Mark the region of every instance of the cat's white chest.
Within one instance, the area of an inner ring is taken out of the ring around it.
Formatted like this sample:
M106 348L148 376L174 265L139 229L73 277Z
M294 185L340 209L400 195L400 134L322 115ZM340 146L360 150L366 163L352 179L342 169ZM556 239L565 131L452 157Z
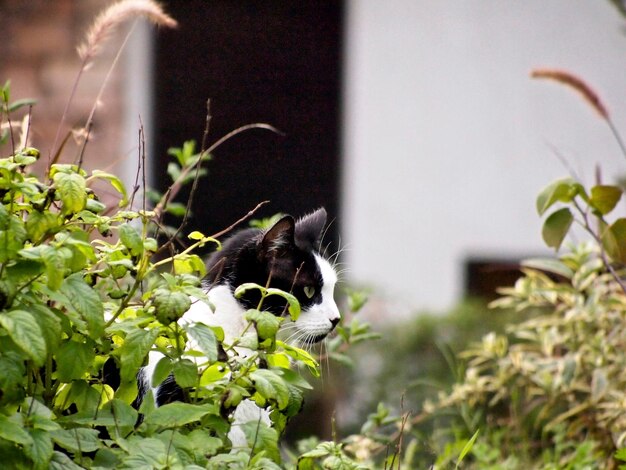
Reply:
M194 301L189 310L180 318L179 323L182 327L187 324L198 323L203 323L209 326L217 326L222 328L224 332L224 344L228 346L232 345L236 338L241 337L244 333L254 335L252 328L245 319L245 311L234 297L228 285L220 285L212 288L208 293L208 298L210 306L201 301ZM193 349L195 345L190 343L189 347Z

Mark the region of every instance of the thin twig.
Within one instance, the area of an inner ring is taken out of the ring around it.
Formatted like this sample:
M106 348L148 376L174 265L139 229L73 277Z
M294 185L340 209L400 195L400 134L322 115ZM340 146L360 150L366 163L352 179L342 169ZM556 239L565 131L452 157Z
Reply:
M205 125L202 142L201 151L199 154L199 160L195 166L196 170L182 221L175 232L162 247L162 249L172 243L175 238L177 238L188 222L188 218L191 211L191 207L196 193L200 176L201 163L200 161L206 154L206 148L210 127L211 116L210 111L210 98L206 105L207 111Z
M12 154L15 154L16 149L15 148L15 143L13 133L13 127L11 119L9 112L8 102L5 102L5 105L7 120L9 128L9 132L11 143L12 150Z
M31 126L32 116L32 112L33 106L29 104L28 114L26 134L24 139L25 145L25 147L29 145L30 132Z
M624 157L626 158L626 146L618 130L611 119L607 117L606 121L613 135L616 140L621 151Z
M137 169L133 186L131 197L129 201L129 208L133 209L135 195L139 190L140 186L139 183L139 179L142 172L142 143L144 139L143 129L143 124L141 121L140 117L140 126L138 130L138 150ZM144 192L145 190L145 180L144 182Z
M146 197L147 187L148 189L147 181L146 158L146 145L144 128L141 116L139 116L141 127L141 157L142 179L142 209L145 213L147 210Z
M600 236L594 231L590 224L588 215L579 205L575 199L573 203L583 218L584 225L583 226L587 232L591 235L600 247L600 255L604 265L619 285L624 293L626 294L626 284L622 278L621 278L608 258Z
M100 103L104 90L109 81L113 71L117 64L127 43L135 28L137 21L135 21L126 35L113 60L101 85L94 103L92 107L85 126L86 134L77 157L76 162L78 168L81 168L83 163L84 152L89 139L93 123L94 116L97 108Z
M283 136L284 134L269 124L261 123L255 123L253 124L246 125L232 131L221 138L209 147L205 152L205 154L201 154L197 162L183 169L177 179L167 190L157 205L154 210L156 218L160 218L162 215L168 202L175 197L182 188L184 181L189 173L195 169L196 165L200 165L205 155L211 153L222 144L233 137L248 130L255 129L263 129L271 131Z
M143 16L159 26L176 27L177 23L162 10L158 3L149 0L141 1L122 1L111 5L98 16L89 31L84 42L79 46L78 51L81 62L79 70L74 82L67 102L57 128L51 151L48 157L48 173L52 164L52 160L58 158L61 148L56 149L62 129L66 121L70 106L74 98L83 73L88 69L106 39L119 24L132 17Z
M568 172L572 178L577 181L581 181L580 177L574 169L570 164L566 157L562 154L556 146L551 143L546 141L546 144L550 149L554 155Z
M211 153L222 144L230 139L235 136L246 131L254 129L263 129L271 131L284 137L284 133L273 126L265 123L255 123L242 126L230 132L215 142L212 146L207 149L207 153Z
M228 227L212 235L211 234L211 238L218 238L229 232L235 228L236 226L249 218L263 206L270 202L268 199L259 203L251 210L245 215L232 224Z

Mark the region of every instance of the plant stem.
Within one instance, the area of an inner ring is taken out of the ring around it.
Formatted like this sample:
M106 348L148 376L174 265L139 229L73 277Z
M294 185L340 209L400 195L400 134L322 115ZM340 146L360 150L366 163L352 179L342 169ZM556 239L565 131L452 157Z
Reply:
M624 157L626 158L626 146L618 130L611 119L607 117L606 121L613 135L617 142Z
M588 213L583 210L575 199L572 202L581 215L584 223L583 226L588 233L592 236L600 248L600 255L604 265L619 285L624 293L626 294L626 284L622 278L621 278L608 258L600 236L593 229L590 223Z

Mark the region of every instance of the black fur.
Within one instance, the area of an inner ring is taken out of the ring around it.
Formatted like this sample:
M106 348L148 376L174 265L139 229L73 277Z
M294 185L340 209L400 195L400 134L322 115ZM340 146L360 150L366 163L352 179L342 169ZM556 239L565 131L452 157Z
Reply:
M293 294L298 300L303 310L322 301L321 291L323 280L314 256L319 248L320 240L326 220L326 213L323 208L297 222L290 216L285 216L265 232L258 229L247 229L237 233L225 242L221 251L215 253L209 260L207 266L210 274L207 279L210 286L227 283L233 292L239 286L245 283L254 283L279 289ZM278 296L270 296L263 301L262 309L280 315L285 311L286 301ZM256 290L249 290L239 300L246 309L257 308L260 301L260 293ZM306 294L305 288L314 293L312 297Z

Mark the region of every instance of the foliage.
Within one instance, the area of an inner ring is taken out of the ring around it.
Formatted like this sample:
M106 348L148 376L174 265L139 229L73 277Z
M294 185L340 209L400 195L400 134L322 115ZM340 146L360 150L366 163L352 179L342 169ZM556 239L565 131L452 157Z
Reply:
M492 303L493 307L516 309L524 320L510 325L505 334L490 333L458 356L467 364L463 375L450 391L424 403L424 414L432 416L451 411L459 415L456 425L463 436L479 427L483 431L472 449L473 466L477 468L608 469L617 467L624 454L615 452L626 445L625 392L626 285L622 279L626 265L626 218L611 218L623 192L619 186L597 183L589 189L573 177L553 182L539 194L536 204L538 213L546 216L542 231L543 239L548 246L558 250L576 223L592 237L589 242L569 247L556 259L531 259L522 264L523 275L513 287L501 289L502 297ZM564 71L543 70L532 73L534 77L555 80L578 91L608 124L623 150L622 139L612 123L607 109L593 90L580 79Z
M239 356L233 347L240 342L226 343L221 328L197 324L181 326L176 322L193 303L207 300L200 283L206 268L194 251L206 244L220 245L215 238L196 231L189 233L186 249L167 257L154 257L159 250L155 233L162 229L160 218L168 209L169 190L153 208L134 209L122 182L114 175L95 170L89 174L77 165L54 163L41 180L28 170L38 160L39 151L27 146L0 160L0 263L0 360L4 372L0 380L0 445L5 464L13 468L137 468L280 468L283 462L278 441L289 419L300 411L305 390L311 386L294 368L301 366L319 376L319 361L306 351L276 339L282 319L256 308L245 315L255 327L256 339L245 338L251 355ZM146 399L138 411L131 406L137 395L136 374L152 350L164 354L156 367L154 381L161 381L172 373L187 399L155 408L151 399ZM227 436L231 424L229 413L246 397L271 410L272 428L258 422L243 428L250 447L233 450ZM347 468L361 468L342 443L322 442L294 457L292 465L302 468L343 465ZM345 358L345 346L372 338L368 325L353 318L339 328L340 334L328 347L329 354ZM206 159L189 144L170 153L176 159L175 184L188 177L191 168ZM298 318L300 308L295 298L286 292L251 284L240 285L235 296L249 289L260 289L262 298L276 294L288 300L291 320ZM105 207L92 185L106 180L118 195L117 207ZM121 374L119 385L106 380L113 361ZM4 109L9 109L9 86L3 87ZM363 302L356 292L349 303L358 309Z
M237 129L208 147L207 142L209 117L200 150L192 140L168 152L172 159L166 170L173 182L163 195L147 189L141 177L145 156L139 152L137 178L132 192L128 192L118 176L98 170L88 172L81 166L96 108L95 104L84 128L75 134L83 136L80 153L73 163L63 163L66 138L60 138L68 109L63 113L44 175L36 176L40 151L29 146L32 100L11 100L9 81L0 90L0 350L0 453L6 468L219 468L240 469L304 468L363 468L343 442L320 442L313 438L300 446L298 455L281 453L281 439L290 418L300 413L305 392L312 387L298 369L320 376L319 360L314 354L276 339L281 323L286 320L262 311L262 304L245 314L253 329L246 334L245 345L252 353L240 356L235 348L244 338L226 342L221 328L198 323L181 326L177 321L194 302L208 302L201 281L207 270L197 251L206 245L219 249L218 237L228 232L232 226L210 237L196 230L183 237L195 189L213 149L239 132L256 127L272 130L271 126L256 123ZM143 14L167 27L176 24L152 0L134 0L115 3L96 20L81 50L82 63L76 82L100 50L100 44L120 21ZM159 382L172 375L183 390L185 400L155 407L149 393L139 409L133 407L138 394L136 376L152 350L163 354L154 371L153 382ZM270 411L271 427L260 422L243 424L248 447L233 449L228 437L233 409L245 398ZM373 337L368 324L346 317L326 351L334 358L348 363L347 347ZM287 292L246 283L234 295L249 289L259 290L262 297L280 295L289 303L288 318L295 321L301 311L296 299ZM185 185L191 186L190 199L184 206L173 199ZM348 297L355 312L364 301L357 292ZM163 218L168 214L168 224L182 216L177 226L166 226ZM14 113L23 113L23 119L15 121ZM257 227L270 223L272 219L257 222Z

